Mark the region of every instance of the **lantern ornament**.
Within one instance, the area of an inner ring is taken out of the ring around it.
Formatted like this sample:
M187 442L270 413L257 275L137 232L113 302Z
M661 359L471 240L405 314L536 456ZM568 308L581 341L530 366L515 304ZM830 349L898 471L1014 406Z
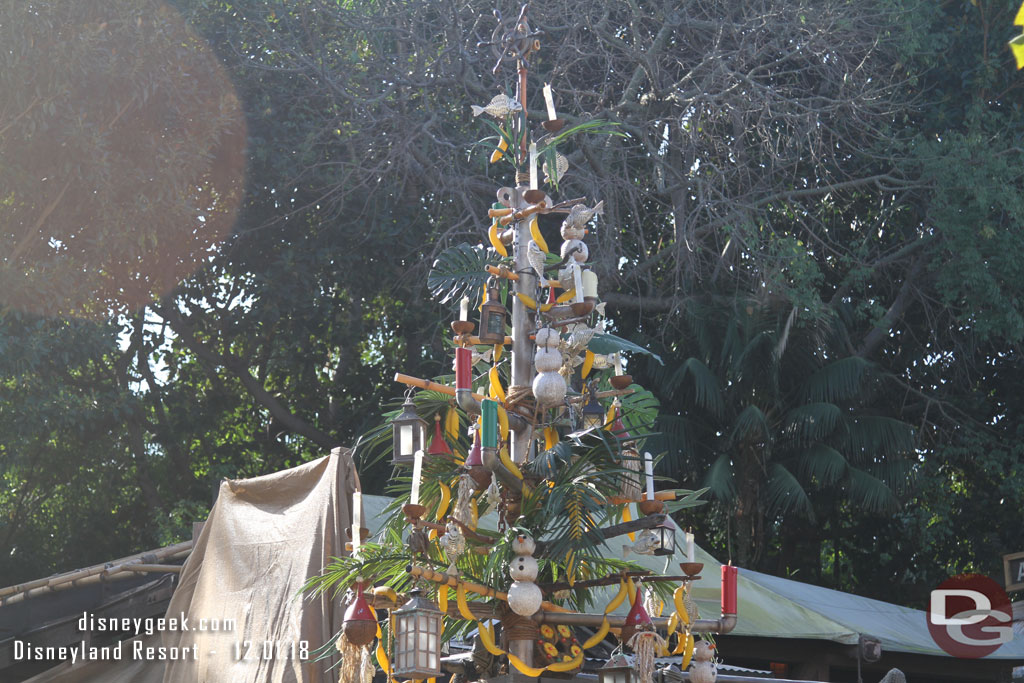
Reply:
M620 652L612 656L602 668L598 669L598 683L634 683L633 668L625 655Z
M675 546L675 527L668 517L663 521L652 529L657 539L653 554L659 556L668 556L674 554Z
M393 613L395 622L394 665L393 677L412 680L423 680L441 675L441 649L440 638L442 630L442 612L427 598L423 597L421 589L417 587L411 591L409 601Z
M596 396L593 385L588 386L588 398L582 409L582 425L583 429L599 429L605 424L605 413Z
M479 336L480 344L504 344L506 327L507 311L499 299L499 290L493 278L488 281L487 290L487 299L481 307L481 312Z
M402 413L392 421L393 429L393 457L392 464L396 466L413 465L415 453L419 450L423 450L426 439L427 422L417 414L410 391L406 395Z

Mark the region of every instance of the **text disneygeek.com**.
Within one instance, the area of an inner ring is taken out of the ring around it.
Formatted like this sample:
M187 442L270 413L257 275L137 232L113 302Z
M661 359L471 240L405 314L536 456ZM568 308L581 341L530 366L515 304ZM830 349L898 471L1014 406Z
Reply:
M259 641L217 642L216 650L196 643L178 646L154 646L140 640L123 640L113 644L100 646L89 644L86 637L82 642L64 646L40 645L17 639L13 640L13 660L18 661L69 661L73 664L80 661L197 661L201 655L229 657L236 661L283 659L309 659L309 641ZM234 619L196 619L182 614L178 617L146 618L126 618L98 617L84 612L78 622L78 630L84 634L117 634L123 637L151 636L158 633L188 631L224 634L234 631L237 623Z

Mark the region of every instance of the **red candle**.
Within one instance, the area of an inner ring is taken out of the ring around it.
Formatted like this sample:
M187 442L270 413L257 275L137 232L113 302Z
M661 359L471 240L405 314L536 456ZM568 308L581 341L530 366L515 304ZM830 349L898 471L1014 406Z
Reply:
M468 348L456 348L456 389L470 389L471 381L472 350Z
M723 565L721 568L721 610L722 614L726 614L733 615L737 614L737 584L738 568L730 565Z

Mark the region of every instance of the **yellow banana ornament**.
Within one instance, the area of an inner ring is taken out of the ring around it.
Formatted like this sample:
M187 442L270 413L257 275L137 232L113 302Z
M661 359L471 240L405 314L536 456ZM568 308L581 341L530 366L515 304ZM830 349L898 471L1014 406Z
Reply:
M451 500L451 490L449 486L442 482L439 484L441 492L441 498L436 513L435 518L438 522L443 518L447 510Z
M589 375L594 363L595 358L595 354L589 350L586 350L583 364L581 370L581 376L584 380Z
M493 151L488 162L494 164L504 156L504 151L508 149L508 144L504 137L502 136L498 144L498 148Z
M545 254L549 252L548 247L539 229L538 219L535 215L531 221L529 226L531 237L537 245Z
M507 249L498 236L498 220L495 219L488 230L488 237L491 245L500 256L504 257L508 257L508 253Z

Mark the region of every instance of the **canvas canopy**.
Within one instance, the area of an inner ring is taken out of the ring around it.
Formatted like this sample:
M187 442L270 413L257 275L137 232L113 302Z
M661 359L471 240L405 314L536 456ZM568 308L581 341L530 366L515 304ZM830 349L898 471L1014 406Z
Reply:
M357 479L348 452L337 448L330 456L282 472L253 479L223 481L217 501L187 563L167 614L185 614L191 619L235 619L235 629L216 633L197 631L167 632L149 638L149 645L198 649L199 661L159 662L97 662L63 665L31 679L30 683L140 682L145 683L258 683L325 683L336 679L336 673L328 670L334 660L312 662L289 656L288 646L306 640L312 650L329 641L340 630L342 613L339 602L326 595L311 599L300 592L304 583L344 550L343 530L349 527L349 501ZM738 580L739 623L731 635L797 639L817 639L852 645L863 632L880 638L885 650L946 657L928 635L925 612L743 569ZM718 618L720 562L698 547L696 559L706 566L693 588L702 618ZM363 521L373 535L378 532L391 498L363 495ZM656 573L677 572L684 555L679 551L667 558L630 556ZM989 657L995 659L1024 659L1024 639L1015 639ZM281 644L285 649L281 656L255 657L252 645ZM616 589L612 587L596 591L591 611L601 611ZM249 642L249 647L240 659L235 645ZM493 518L483 517L480 526L493 528ZM608 554L621 547L617 539L609 543Z
M189 630L167 630L146 638L145 646L195 652L197 657L168 661L149 659L64 664L31 679L31 683L128 682L158 683L326 683L337 679L337 673L328 669L337 661L335 656L317 662L315 651L340 630L343 613L338 601L326 594L313 598L301 592L308 578L319 575L331 557L344 554L343 530L350 527L348 502L357 480L348 450L336 449L329 456L277 473L246 480L224 480L218 498L185 566L167 612L168 617L187 617ZM301 644L308 644L309 657L302 659ZM371 509L363 519L376 519Z

